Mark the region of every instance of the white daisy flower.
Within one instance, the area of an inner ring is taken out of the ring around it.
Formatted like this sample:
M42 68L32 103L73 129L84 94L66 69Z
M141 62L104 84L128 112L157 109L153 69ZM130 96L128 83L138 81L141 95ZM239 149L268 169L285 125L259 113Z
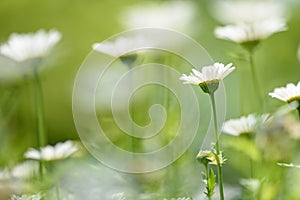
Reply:
M232 41L238 43L242 44L248 42L258 42L267 38L271 35L275 33L287 30L286 23L281 19L267 19L269 20L264 20L251 23L243 23L231 25L229 25L222 27L217 27L215 30L215 36L218 38Z
M232 72L232 71L236 68L232 66L232 63L226 65L217 62L210 66L205 66L203 67L201 72L195 69L192 69L192 73L190 73L190 75L183 74L180 78L180 80L182 80L184 84L191 84L198 85L202 88L204 92L209 93L214 92L218 87L219 82Z
M300 80L297 85L296 85L292 83L287 84L286 87L275 88L273 92L269 93L270 96L274 98L276 98L280 100L285 102L290 103L294 101L300 101Z
M144 47L147 42L145 38L141 36L136 36L134 37L120 37L118 38L114 41L106 41L101 43L97 43L93 44L93 49L96 51L109 55L113 57L119 57L133 53L131 51L135 50L138 48Z
M251 23L263 20L277 18L284 18L285 16L286 9L284 5L278 2L272 1L213 1L210 7L210 10L213 16L218 20L223 23L228 24Z
M148 3L131 7L127 10L124 13L121 17L121 19L126 27L131 29L134 28L163 28L176 30L185 32L191 23L196 13L195 5L190 1L170 1L172 2L156 3Z
M264 123L267 119L269 115L267 114L263 114L265 115L258 116L255 114L251 114L247 116L243 116L237 119L233 119L226 121L223 125L222 131L225 133L235 136L239 136L239 135L255 133L256 131L257 125L260 123Z
M10 200L41 200L42 198L42 196L39 192L38 194L30 195L25 194L21 196L13 195L15 194L11 195Z
M53 47L61 38L61 34L55 30L50 30L48 33L44 30L40 30L35 33L22 34L18 34L14 33L10 36L8 41L0 46L0 54L1 54L9 58L18 62L21 62L32 59L45 57L50 51Z
M24 179L29 179L35 177L37 177L39 174L39 163L35 161L26 161L17 165L12 168L10 173L13 178Z
M31 148L24 154L25 158L37 160L51 161L55 160L59 160L64 159L70 156L78 150L77 146L71 141L67 141L62 143L58 143L54 146L51 146L49 145L45 147L43 147L40 151L35 149Z

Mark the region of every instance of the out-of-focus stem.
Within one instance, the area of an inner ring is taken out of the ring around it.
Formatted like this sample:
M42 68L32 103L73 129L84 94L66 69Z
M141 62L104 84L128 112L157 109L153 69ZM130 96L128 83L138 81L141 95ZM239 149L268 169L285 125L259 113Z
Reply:
M260 88L258 79L254 64L253 56L253 52L251 52L253 51L249 52L249 63L251 71L252 83L253 81L255 91L253 92L257 93L257 103L258 107L260 110L260 112L263 112L264 105L264 101L262 95L261 88Z
M45 146L46 142L45 122L44 114L43 97L42 88L41 83L39 77L38 69L36 66L33 70L33 80L34 84L35 100L35 105L37 121L37 144L39 149L40 149ZM41 178L43 177L43 163L44 162L40 161L39 170Z

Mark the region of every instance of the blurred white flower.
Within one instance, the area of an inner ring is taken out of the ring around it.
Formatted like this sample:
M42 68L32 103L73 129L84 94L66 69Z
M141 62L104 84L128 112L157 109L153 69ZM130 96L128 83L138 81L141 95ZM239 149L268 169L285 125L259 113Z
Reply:
M24 162L19 164L15 166L11 169L11 175L13 178L28 179L35 177L39 175L39 163L35 161L26 161Z
M187 31L188 27L192 21L196 12L195 6L192 1L169 1L162 3L147 3L140 5L134 6L125 11L122 16L121 14L121 19L127 28L162 28L171 29L184 32Z
M18 34L14 33L10 36L8 41L0 46L0 54L1 54L9 58L18 62L21 62L32 59L44 57L48 54L55 44L60 40L61 36L59 32L55 30L50 30L48 33L44 30L40 30L35 33L22 34Z
M0 172L0 180L6 180L10 178L10 174L8 170L9 169L5 169L1 171Z
M203 67L201 72L195 69L192 69L192 73L190 73L190 75L183 74L180 78L183 82L183 84L191 84L198 85L202 88L204 92L208 93L210 92L214 92L218 87L219 82L232 72L232 71L236 68L232 66L232 63L226 65L217 62L210 66L205 66Z
M120 57L126 55L132 54L131 50L132 51L135 50L138 48L144 47L147 42L147 41L144 37L140 36L137 36L133 37L120 37L118 38L114 41L106 41L101 43L97 43L93 44L93 49L99 52L109 55L113 57Z
M170 200L191 200L191 198L189 197L176 197L178 198L173 198L169 199ZM167 198L162 199L164 200L168 200Z
M215 32L215 36L218 38L232 41L238 43L252 42L259 41L263 40L267 38L271 35L275 33L287 30L287 28L285 22L281 19L267 19L269 20L264 20L251 23L243 23L231 25L229 25L222 27L216 27Z
M10 199L11 200L40 200L42 199L42 195L39 193L37 194L31 195L27 195L25 194L21 196L18 196L13 194Z
M237 119L231 119L225 122L223 125L222 131L225 133L235 136L237 136L245 134L251 134L256 132L257 125L260 123L264 123L267 119L269 115L267 114L266 114L259 116L255 114L251 114L247 116L243 116Z
M277 1L278 2L272 1L212 1L213 2L211 5L210 10L213 16L222 23L229 24L250 23L257 22L262 20L278 18L285 18L285 6Z
M296 85L292 83L287 84L286 87L275 88L273 92L269 93L270 96L274 98L276 98L280 100L285 102L290 103L294 101L300 101L300 80L297 85Z
M51 146L49 145L45 147L43 147L40 151L32 148L28 149L28 151L24 154L25 158L39 160L49 161L58 160L64 159L70 156L78 150L77 146L71 141L67 141L62 143L58 143L54 146Z
M112 194L111 199L112 200L125 200L126 198L124 192L118 192L120 193L116 193Z

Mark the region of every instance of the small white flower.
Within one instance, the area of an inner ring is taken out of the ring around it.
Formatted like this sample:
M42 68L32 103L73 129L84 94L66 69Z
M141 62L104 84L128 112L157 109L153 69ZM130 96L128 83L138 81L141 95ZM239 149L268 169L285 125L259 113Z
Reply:
M40 200L42 199L42 195L39 193L37 194L31 195L27 195L25 194L21 196L18 196L13 194L10 198L10 200Z
M163 28L176 30L181 31L186 31L187 27L191 22L196 12L195 5L190 1L169 1L171 2L157 3L148 3L132 7L127 10L121 17L122 20L127 28Z
M31 148L25 153L25 158L31 159L48 161L59 160L64 159L70 156L78 150L75 144L71 141L67 141L62 143L58 143L54 146L51 146L49 145L45 147L43 147L40 151L35 149Z
M22 34L18 34L14 33L10 36L8 41L4 44L0 46L0 54L10 58L18 62L22 62L31 59L45 57L50 51L56 43L60 40L61 36L59 32L55 30L50 30L48 33L44 30L40 30L35 33Z
M300 99L300 80L297 85L296 85L292 83L287 84L286 87L275 88L273 92L269 93L269 94L271 97L276 98L282 101L289 103L293 101L299 101Z
M272 1L212 1L214 2L210 8L212 14L215 18L221 22L226 24L251 23L263 20L277 18L285 18L285 9L284 5L278 2Z
M225 65L217 62L210 66L205 66L203 67L201 72L195 69L192 69L192 73L190 73L190 75L183 74L180 78L183 82L183 84L190 84L199 85L205 93L211 93L215 91L218 88L219 82L232 72L232 71L236 68L232 66L232 63Z
M235 136L239 136L239 135L255 133L256 131L257 126L259 122L262 123L266 121L269 115L267 114L263 114L265 115L258 116L254 114L251 114L247 116L243 116L237 119L233 119L226 121L223 125L222 131L225 133Z
M218 38L232 41L238 43L243 43L247 42L260 41L265 39L275 33L287 30L286 23L281 19L267 19L269 20L264 20L251 23L243 23L231 25L229 25L222 27L217 27L215 30L215 36Z
M19 164L15 166L11 169L11 175L13 178L28 179L35 177L39 175L39 163L35 161L26 161L24 162Z

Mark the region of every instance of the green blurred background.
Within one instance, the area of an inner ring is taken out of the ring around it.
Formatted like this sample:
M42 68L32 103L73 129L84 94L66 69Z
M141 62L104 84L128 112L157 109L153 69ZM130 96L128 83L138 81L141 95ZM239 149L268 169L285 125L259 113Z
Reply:
M72 116L72 90L77 71L84 60L91 50L91 45L95 42L100 42L115 34L125 30L120 21L120 14L124 9L136 4L140 4L151 1L137 0L56 0L0 0L0 43L5 42L11 33L15 32L19 33L34 32L42 28L48 30L54 28L61 32L64 37L51 54L53 60L49 63L50 67L42 72L42 77L44 94L48 142L52 144L62 140L78 138ZM300 3L296 2L281 1L286 3L288 7L288 31L273 35L261 44L255 55L255 61L261 85L267 104L266 112L274 111L282 103L267 96L268 92L272 91L275 87L282 86L290 82L295 83L300 80L300 63L297 57L297 50L300 38ZM221 24L212 18L208 9L210 0L201 1L195 0L198 12L193 26L197 27L198 32L193 32L191 36L205 48L214 60L225 63L233 62L238 71L243 71L244 76L241 80L237 72L225 80L227 99L227 118L238 117L240 112L239 101L239 85L243 84L242 93L247 96L252 96L249 73L244 50L239 46L230 42L216 39L213 34L214 27ZM34 137L35 125L34 102L31 81L14 83L10 82L1 82L2 97L15 85L23 85L17 89L21 92L11 102L13 110L5 129L1 134L1 165L6 165L20 158L27 146L36 146Z

